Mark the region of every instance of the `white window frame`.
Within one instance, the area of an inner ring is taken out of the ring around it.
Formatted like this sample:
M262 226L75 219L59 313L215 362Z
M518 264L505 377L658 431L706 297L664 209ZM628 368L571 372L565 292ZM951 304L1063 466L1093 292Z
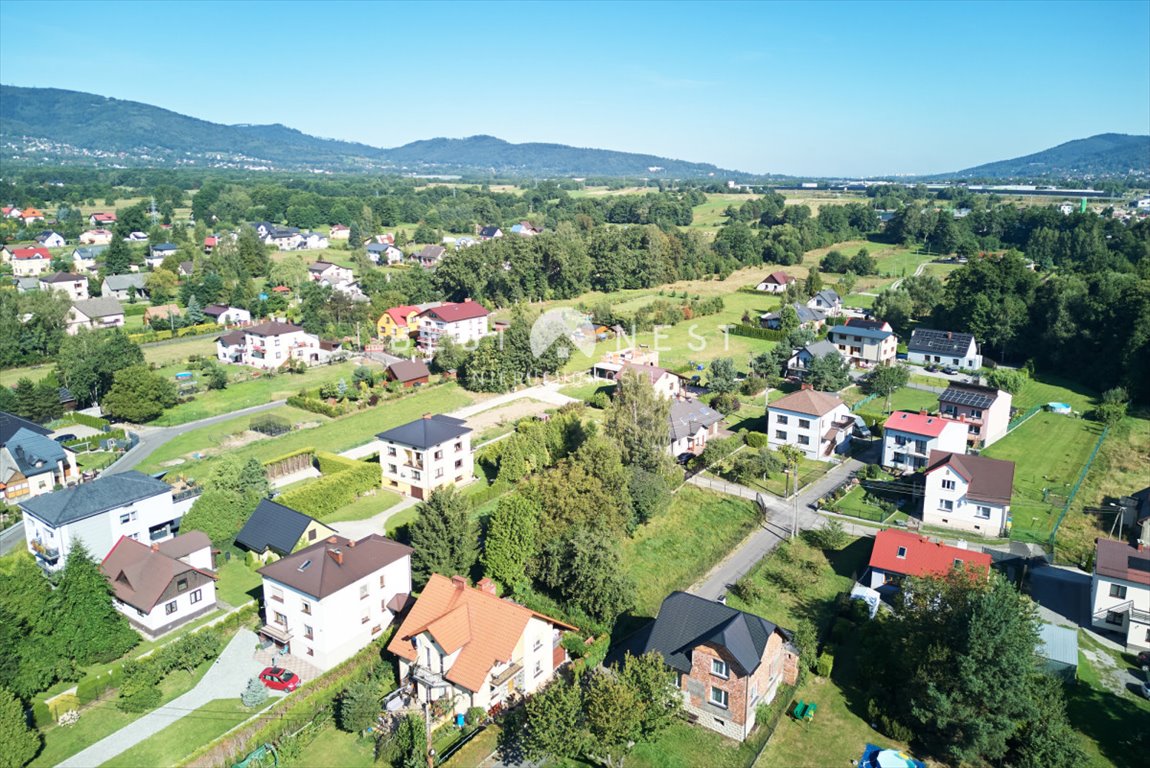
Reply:
M729 709L729 693L725 690L716 686L711 686L709 698L709 703L717 707L724 709Z
M729 665L724 660L716 658L711 658L711 674L722 679L729 679L730 674Z

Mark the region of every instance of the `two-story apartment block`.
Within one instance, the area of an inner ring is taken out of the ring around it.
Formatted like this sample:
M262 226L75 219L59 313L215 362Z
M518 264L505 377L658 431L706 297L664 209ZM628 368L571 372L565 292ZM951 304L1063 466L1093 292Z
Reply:
M18 501L51 492L58 486L74 485L80 479L74 453L48 437L50 431L34 423L5 412L0 412L0 498L13 505Z
M992 559L989 554L949 545L912 532L895 529L883 529L875 535L867 572L862 582L873 589L899 590L907 577L918 577L943 576L957 569L969 569L979 575L989 575Z
M794 684L798 678L799 649L794 646L792 633L761 617L686 592L674 592L664 599L656 619L641 630L608 660L615 665L620 665L628 654L636 656L657 651L674 673L688 717L695 723L737 740L743 741L756 726L757 708L773 701L781 684Z
M808 459L828 461L837 453L847 450L855 425L855 420L848 407L837 394L816 391L807 384L801 389L768 405L767 424L768 444L774 450L783 445L791 445L800 449Z
M125 536L121 537L101 563L101 570L112 587L114 605L136 629L151 640L216 609L215 582L211 542L205 533L193 531L150 546Z
M1128 649L1150 650L1150 516L1141 520L1138 537L1135 543L1099 538L1096 543L1095 564L1091 586L1092 626L1117 633L1123 637Z
M932 451L964 453L966 448L967 427L964 423L930 415L924 411L917 413L894 411L884 423L883 437L882 466L909 472L926 467Z
M907 346L907 360L912 363L927 364L936 364L970 370L976 370L982 367L982 357L978 350L978 346L973 334L919 328L914 330Z
M334 351L334 346L320 341L318 337L305 331L302 327L289 323L273 321L255 325L217 337L217 358L222 362L242 364L266 370L279 368L290 360L299 360L310 365L327 363Z
M490 312L481 305L466 298L462 303L449 302L426 310L418 316L419 328L419 346L428 355L433 355L441 339L448 338L461 345L477 342L489 333L488 320Z
M420 702L454 699L455 712L462 713L474 706L487 710L513 701L517 697L534 693L551 681L556 669L567 660L560 642L562 631L576 628L497 596L494 583L485 578L473 589L462 576L447 577L433 574L387 647L399 658L400 680L413 682Z
M100 297L73 302L66 316L66 332L70 335L75 335L81 328L96 329L119 327L123 327L125 323L125 314L123 308L115 298L107 297Z
M24 527L27 546L42 567L51 572L62 568L72 548L81 540L94 558L102 559L117 541L124 536L148 545L169 539L178 532L180 520L194 502L194 496L185 492L176 497L172 487L160 480L134 470L117 474L106 474L92 481L17 502L24 514Z
M51 262L51 255L47 248L41 247L33 247L29 248L11 248L11 264L14 277L37 277L47 271Z
M1007 434L1011 416L1012 396L1009 392L975 384L951 383L939 397L939 412L943 418L956 420L965 423L968 429L967 441L971 448L986 448Z
M420 499L426 499L434 489L447 485L465 485L474 479L474 467L471 443L471 429L466 426L464 420L444 415L425 414L422 418L376 435L381 442L380 455L383 487Z
M834 326L827 337L853 366L865 368L892 363L896 358L898 339L888 323L851 318L844 324Z
M998 537L1008 535L1010 524L1010 507L1015 466L1013 462L951 452L931 451L925 473L925 483L923 507L923 522L928 525L953 528L984 536Z
M41 276L39 280L39 290L44 291L51 291L60 293L70 300L75 301L85 300L89 298L87 278L83 275L61 272Z
M280 653L293 655L322 670L327 670L347 659L381 635L406 605L411 592L411 548L376 533L356 541L340 536L332 536L263 567L258 571L263 578L263 604L266 623L258 633Z

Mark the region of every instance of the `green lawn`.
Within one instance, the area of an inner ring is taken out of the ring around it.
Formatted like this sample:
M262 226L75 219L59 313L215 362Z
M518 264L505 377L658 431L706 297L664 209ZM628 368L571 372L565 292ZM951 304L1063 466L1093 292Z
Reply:
M107 451L93 451L95 452L79 453L76 456L77 465L81 471L92 471L104 469L112 463L118 458L118 454Z
M388 520L385 529L385 535L391 538L394 538L398 529L410 524L418 515L418 507L413 506L399 512L391 516Z
M761 745L765 732L757 731L745 742L740 743L724 737L709 729L681 720L677 720L653 742L637 744L625 764L630 768L697 768L702 765L711 768L744 768L750 765Z
M285 768L371 768L375 765L373 751L370 741L364 740L329 725L318 732L309 744L302 749L298 757L284 762ZM453 762L453 766L459 763Z
M251 709L244 706L237 697L233 699L217 699L195 710L153 736L103 764L108 768L139 768L143 766L168 766L177 765L199 747L212 741L256 713L259 709Z
M853 489L837 502L832 505L833 510L837 513L875 522L882 522L888 514L879 507L864 500L867 492L860 486Z
M372 517L386 510L399 503L403 497L396 493L385 490L379 488L374 495L364 496L354 502L339 509L332 515L323 520L328 524L345 521L362 520Z
M750 502L702 490L686 484L680 488L666 512L640 527L622 546L625 567L637 583L636 612L640 615L655 616L661 602L671 591L688 588L737 545L758 522L759 516Z
M191 355L197 355L214 358L216 354L215 334L178 339L142 345L146 362L160 367L186 361Z
M1095 394L1081 385L1051 376L1039 375L1037 379L1028 379L1022 390L1013 398L1012 403L1014 407L1024 411L1036 405L1041 405L1051 402L1068 402L1076 412L1085 413L1093 409Z
M449 758L445 764L451 768L473 768L479 764L496 750L502 729L498 725L492 724L474 737Z
M230 560L219 567L217 571L219 579L216 585L216 590L218 599L232 606L238 607L254 599L259 600L262 584L262 577L246 565L245 560L242 556L233 556Z
M338 452L370 441L377 433L418 418L424 413L445 413L472 402L473 398L456 384L450 383L420 390L334 420L309 414L310 421L325 421L320 427L294 431L276 438L257 441L227 452L245 462L250 457L265 461L301 448L310 447L325 451ZM251 417L242 417L187 432L164 445L137 468L141 471L154 472L164 468L164 462L179 458L190 458L178 467L178 474L189 477L203 477L212 466L213 458L194 459L187 456L194 451L205 451L218 447L227 436L246 430Z
M1145 763L1136 756L1150 748L1146 725L1150 718L1150 702L1128 690L1120 697L1102 681L1102 674L1084 651L1113 658L1120 666L1132 666L1133 659L1112 652L1091 639L1085 631L1079 631L1079 664L1077 681L1066 688L1067 712L1071 722L1082 737L1082 745L1088 756L1088 761L1082 765L1092 768L1137 768ZM1135 741L1140 733L1143 739L1140 745Z
M981 454L987 457L1016 462L1012 501L1013 526L1011 536L1018 540L1045 543L1071 487L1075 483L1101 432L1101 425L1095 422L1044 412L1037 414ZM1049 489L1057 498L1044 500L1044 489Z
M930 411L938 411L938 395L929 391L908 388L904 387L891 394L889 412L887 408L887 398L879 396L871 400L855 412L866 418L878 420L880 424L890 412L901 410L906 411L917 412L922 409Z

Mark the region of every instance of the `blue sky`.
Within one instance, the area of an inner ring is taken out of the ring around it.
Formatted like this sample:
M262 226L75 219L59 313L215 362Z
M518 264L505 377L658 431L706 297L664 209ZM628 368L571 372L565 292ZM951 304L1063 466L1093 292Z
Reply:
M1150 133L1150 1L1125 2L565 3L174 2L82 3L0 0L0 83L65 88L147 103L221 123L282 123L308 133L390 147L423 138L491 134L514 142L543 141L664 155L747 171L821 175L851 175L943 172L1035 151L1101 132Z

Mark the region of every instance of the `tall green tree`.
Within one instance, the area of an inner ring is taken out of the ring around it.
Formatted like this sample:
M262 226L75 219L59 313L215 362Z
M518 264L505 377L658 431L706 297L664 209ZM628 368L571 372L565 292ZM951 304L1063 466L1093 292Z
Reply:
M420 503L417 508L418 516L410 527L411 541L414 551L412 558L412 569L414 580L420 585L425 584L433 572L447 576L468 574L477 557L477 548L474 527L470 517L470 505L465 497L453 486L445 486L433 490L428 499Z
M22 703L8 689L0 688L0 744L4 745L0 752L0 768L22 768L29 763L39 750L41 745L41 738L39 733L29 727Z
M113 385L101 401L101 406L109 416L135 423L145 423L159 417L165 409L174 406L177 401L177 393L173 383L142 365L136 365L117 371L114 375Z
M827 392L835 392L844 388L850 383L849 369L849 362L841 355L827 354L813 358L808 369L807 380L815 389Z
M380 712L380 700L377 692L368 682L352 682L340 695L337 701L336 712L337 724L341 730L351 733L362 733L374 723Z
M720 394L732 392L737 388L737 372L732 358L728 357L714 359L709 366L707 385L709 391Z
M426 728L424 719L418 714L409 714L400 721L394 740L396 752L398 756L396 762L397 768L425 768L428 760L428 746L426 738Z
M868 390L886 398L886 410L890 411L890 398L893 393L907 384L910 379L910 371L907 366L900 364L893 364L879 367L871 373L867 381Z
M129 625L125 617L113 607L111 586L81 540L76 540L72 544L58 585L49 599L49 606L53 616L53 639L64 654L79 666L110 661L122 655L139 642L139 636Z
M104 261L103 273L111 276L129 273L132 260L132 253L127 243L119 235L112 238L107 249L102 254Z
M488 574L501 583L515 590L527 585L527 566L536 553L536 539L541 511L536 503L515 492L502 496L490 520L484 541L483 564Z
M87 406L100 400L112 387L115 373L131 366L144 364L143 351L119 328L95 330L81 328L76 334L65 337L60 346L56 359L57 376L61 384L68 388L81 404Z
M664 464L669 437L669 424L670 402L657 394L647 378L631 373L622 376L617 384L612 406L607 410L606 434L620 444L624 464L656 472Z

